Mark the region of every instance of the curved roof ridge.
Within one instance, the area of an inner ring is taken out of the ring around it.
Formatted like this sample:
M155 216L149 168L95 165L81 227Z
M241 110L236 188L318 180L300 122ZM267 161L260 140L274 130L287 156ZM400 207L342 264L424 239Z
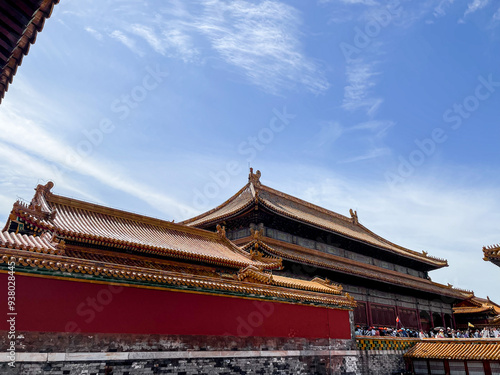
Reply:
M343 220L349 223L352 223L352 219L346 216L325 208L321 207L317 205L304 200L282 192L270 187L266 185L260 185L259 189L262 189L279 196L293 201L297 203L302 204L305 206L321 212L335 217L339 219Z
M249 182L241 188L238 192L222 203L216 207L206 212L200 214L192 218L181 221L180 224L184 224L188 225L196 221L199 221L204 218L208 217L212 214L222 209L241 196L244 192L246 190L251 187L252 184L253 183ZM203 222L202 220L201 223Z
M50 180L45 186L38 184L31 206L35 203L41 203L43 213L49 213L43 210L43 206L48 207L50 213L58 210L53 206L57 204L80 208L80 209L103 214L114 217L149 224L168 229L178 230L184 232L206 236L212 238L218 238L216 233L199 228L187 226L178 223L131 212L115 208L105 206L73 198L66 197L52 193L51 190L54 185ZM53 225L53 220L48 221Z
M347 223L352 228L346 227L346 228L353 231L359 229L374 239L380 242L378 245L374 240L357 238L353 234L343 233L336 230L324 224L313 222L304 218L299 217L290 212L282 212L287 216L309 223L327 230L336 232L357 240L368 243L373 246L377 246L393 252L398 250L404 253L397 252L399 255L416 257L421 261L442 267L448 265L447 260L435 257L428 256L426 252L421 253L395 244L376 234L358 222L356 213L352 213L353 217L350 219L345 216L323 208L303 200L278 191L265 185L261 185L260 189L283 198L302 205L310 209L319 211L324 214L338 218ZM272 209L277 205L258 194L258 198L261 203ZM386 247L380 245L386 245Z

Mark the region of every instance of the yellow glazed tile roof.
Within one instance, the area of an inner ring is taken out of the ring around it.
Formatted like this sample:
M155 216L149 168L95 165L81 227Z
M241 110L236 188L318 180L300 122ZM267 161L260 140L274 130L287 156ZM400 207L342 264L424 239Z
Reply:
M464 340L457 339L453 340L441 339L436 340L425 340L417 344L407 352L404 356L408 358L439 359L462 360L487 360L496 361L500 360L500 339L462 339Z
M41 231L54 233L58 237L66 240L100 245L122 249L126 248L149 254L153 254L223 265L238 268L252 265L263 268L272 269L281 267L281 260L274 258L264 258L257 260L252 260L246 252L242 251L226 238L222 227L217 233L114 209L77 200L55 195L49 191L54 185L50 182L45 186L39 185L36 190L36 195L29 206L16 201L9 220L15 220L19 219Z
M119 282L134 283L147 283L164 287L195 291L200 292L207 291L218 294L245 295L252 298L268 298L289 301L293 303L324 304L333 307L351 309L357 304L351 296L326 293L319 290L304 290L300 284L294 284L292 278L285 286L280 283L267 283L256 280L241 280L236 276L221 274L203 267L194 272L189 265L162 264L152 267L144 263L133 265L121 263L111 263L89 259L75 258L61 254L40 253L36 249L32 248L21 250L17 248L8 248L0 243L0 264L15 262L17 274L23 272L22 268L42 271L46 277L48 271L53 273L53 277L68 277L72 275L87 282L92 282L96 279L102 281L102 276ZM68 249L68 254L72 253Z
M251 171L248 183L232 197L214 209L190 219L181 222L191 226L201 226L218 222L235 215L255 206L261 205L281 215L322 228L377 247L438 267L448 266L446 260L429 256L427 253L414 251L397 245L375 234L358 222L357 213L351 211L351 217L347 217L271 188L260 183L260 171L255 174Z
M461 314L480 313L489 311L493 314L500 315L500 306L495 303L488 298L484 299L479 297L474 296L457 304L453 308L453 314Z

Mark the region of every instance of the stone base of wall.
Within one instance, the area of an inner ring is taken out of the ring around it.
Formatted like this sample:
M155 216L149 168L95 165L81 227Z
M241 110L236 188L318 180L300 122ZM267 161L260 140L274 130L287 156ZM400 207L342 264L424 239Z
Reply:
M56 375L68 374L97 375L101 374L126 375L169 374L187 375L202 374L210 375L215 374L324 374L367 375L389 375L405 372L403 352L392 351L318 350L284 351L215 351L140 352L92 353L17 353L14 369L10 367L6 353L0 353L0 373L29 375L48 374Z
M62 375L66 374L97 375L105 374L123 375L170 374L186 375L197 374L310 374L389 375L404 371L403 351L385 350L353 350L356 346L355 340L283 338L235 337L211 336L180 336L95 334L91 335L68 333L18 332L16 340L16 359L14 369L9 366L10 359L7 351L0 352L0 374L33 374ZM8 347L7 332L0 332L0 343L3 349Z
M91 334L56 332L16 332L16 351L20 353L25 352L53 353L60 352L68 353L87 352L130 352L153 351L243 351L304 350L349 350L356 349L356 340L322 339L311 339L292 337L269 337L218 336L168 335L128 334ZM10 344L7 331L0 331L0 348L7 348Z

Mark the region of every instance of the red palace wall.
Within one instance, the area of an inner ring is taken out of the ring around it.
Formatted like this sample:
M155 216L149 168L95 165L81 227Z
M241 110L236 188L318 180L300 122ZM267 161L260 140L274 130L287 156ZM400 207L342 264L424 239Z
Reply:
M46 278L16 274L15 331L152 334L179 335L194 335L280 337L351 339L349 312L345 310L285 303L272 302L184 292ZM0 273L0 309L8 319L7 294L7 273ZM0 319L0 330L5 331L9 330L7 319Z

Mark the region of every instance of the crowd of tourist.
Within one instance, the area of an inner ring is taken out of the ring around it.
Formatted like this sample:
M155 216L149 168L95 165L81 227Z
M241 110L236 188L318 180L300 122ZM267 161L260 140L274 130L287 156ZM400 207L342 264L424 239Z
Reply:
M398 329L385 327L366 327L356 326L355 332L356 336L389 336L396 337L419 338L421 339L426 338L500 338L500 328L492 328L486 327L479 329L470 328L465 330L446 328L436 328L427 332L405 328Z

